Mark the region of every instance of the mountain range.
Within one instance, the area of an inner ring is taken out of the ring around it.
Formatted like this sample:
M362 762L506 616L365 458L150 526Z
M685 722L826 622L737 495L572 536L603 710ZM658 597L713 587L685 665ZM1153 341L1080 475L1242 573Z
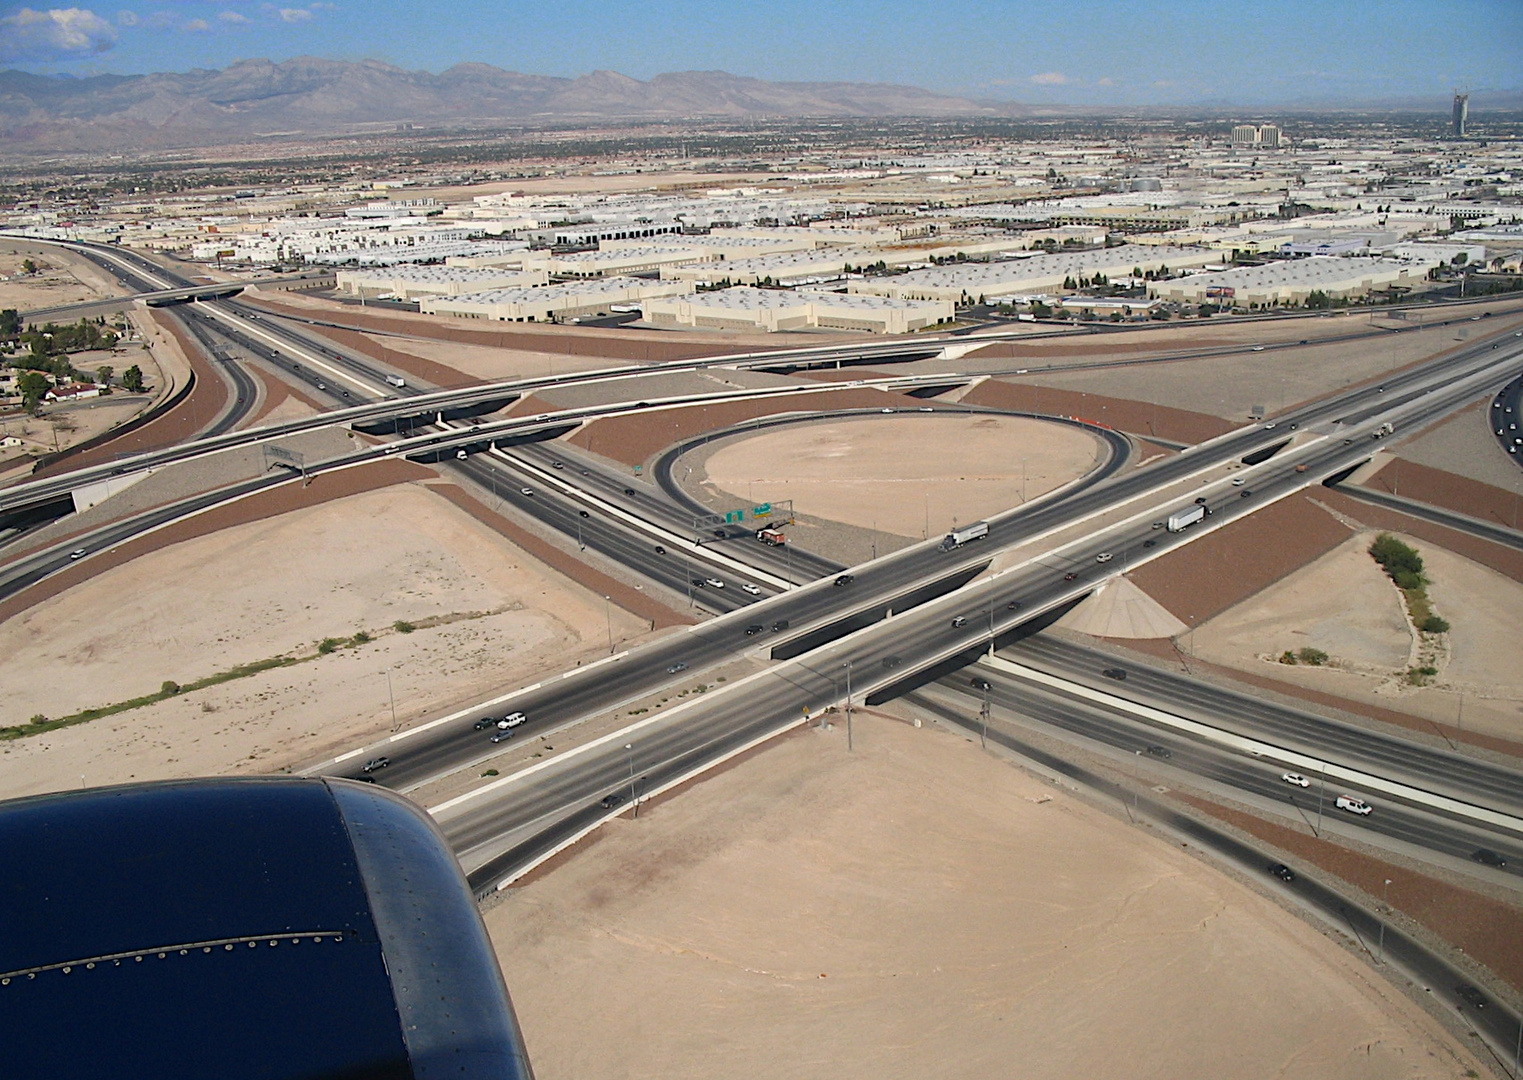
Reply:
M894 84L772 82L717 72L679 72L641 81L607 70L573 78L521 74L478 63L459 64L438 74L408 70L373 60L351 62L304 57L280 63L244 59L224 69L126 76L102 75L80 78L0 71L0 148L16 151L160 149L222 143L268 134L332 135L379 124L412 124L430 127L485 124L494 121L534 123L583 120L774 117L985 116L1020 115L1022 106L975 101Z

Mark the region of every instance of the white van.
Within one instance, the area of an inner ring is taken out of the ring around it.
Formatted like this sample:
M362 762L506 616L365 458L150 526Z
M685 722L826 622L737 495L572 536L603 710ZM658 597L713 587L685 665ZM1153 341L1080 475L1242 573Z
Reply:
M1341 795L1336 798L1336 807L1357 815L1366 816L1373 812L1373 808L1362 800L1351 796Z
M523 724L526 720L525 714L521 712L512 712L497 722L497 727L504 730L513 728Z

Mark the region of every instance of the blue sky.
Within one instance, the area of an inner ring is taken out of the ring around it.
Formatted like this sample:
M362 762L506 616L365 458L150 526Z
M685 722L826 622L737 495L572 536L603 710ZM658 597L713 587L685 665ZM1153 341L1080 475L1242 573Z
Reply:
M79 74L181 71L255 57L283 60L304 54L351 60L371 58L436 72L466 60L529 73L572 76L607 68L641 79L666 71L717 69L766 79L900 82L948 93L1034 102L1142 104L1266 104L1349 101L1446 94L1451 88L1516 89L1523 85L1523 3L1518 0L1218 0L1029 2L1025 0L731 0L724 2L621 0L275 0L124 0L60 8L0 2L0 67Z

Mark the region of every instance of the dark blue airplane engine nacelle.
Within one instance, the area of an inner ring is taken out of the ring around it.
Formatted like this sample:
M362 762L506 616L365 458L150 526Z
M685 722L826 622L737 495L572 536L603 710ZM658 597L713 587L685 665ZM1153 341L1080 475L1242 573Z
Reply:
M506 986L462 872L431 819L414 804L386 790L344 780L275 777L152 783L41 796L0 803L0 1073L8 1077L311 1080L532 1077Z

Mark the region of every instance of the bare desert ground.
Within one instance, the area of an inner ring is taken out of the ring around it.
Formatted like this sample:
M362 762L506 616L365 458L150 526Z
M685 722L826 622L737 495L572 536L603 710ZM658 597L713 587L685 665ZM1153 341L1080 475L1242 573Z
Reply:
M468 514L416 484L362 494L191 540L107 571L0 625L0 685L6 702L4 723L22 723L35 714L55 717L157 691L166 679L185 684L233 667L280 655L310 655L323 637L347 638L364 629L374 641L80 725L0 744L0 798L75 786L82 774L94 785L134 779L276 771L390 730L392 694L400 725L606 651L610 616L614 637L622 640L643 633L645 625L521 554ZM409 634L393 629L399 619L418 627Z
M377 346L413 354L437 362L462 373L484 381L531 378L570 374L614 366L616 362L601 357L573 355L563 352L502 349L447 341L437 341L420 338L399 339L367 334L365 338Z
M1227 667L1267 674L1321 691L1516 740L1523 739L1523 670L1517 662L1517 644L1523 631L1523 585L1479 564L1421 540L1404 537L1424 557L1430 597L1437 612L1451 623L1451 632L1440 637L1434 665L1439 669L1430 686L1412 687L1400 677L1417 656L1415 638L1406 621L1401 597L1366 552L1374 532L1363 532L1308 565L1198 627L1188 644L1199 657ZM1332 658L1326 667L1287 666L1272 662L1281 652L1307 646L1322 650Z
M20 311L53 307L96 298L122 295L123 288L88 260L57 248L12 241L0 244L0 277L9 280L0 280L0 308L14 308ZM35 274L25 274L23 264L29 258L39 269Z
M709 482L745 502L793 500L796 513L912 538L944 531L955 521L966 523L1015 507L1085 473L1096 464L1102 447L1092 435L1068 426L1008 417L913 413L801 425L728 442L704 462Z
M588 1077L810 1077L1255 1078L1283 1076L1345 1080L1464 1076L1478 1065L1437 1024L1359 961L1265 897L1159 838L1099 813L950 732L863 715L852 755L840 732L801 732L670 800L609 824L598 841L504 897L485 913L541 1080Z

